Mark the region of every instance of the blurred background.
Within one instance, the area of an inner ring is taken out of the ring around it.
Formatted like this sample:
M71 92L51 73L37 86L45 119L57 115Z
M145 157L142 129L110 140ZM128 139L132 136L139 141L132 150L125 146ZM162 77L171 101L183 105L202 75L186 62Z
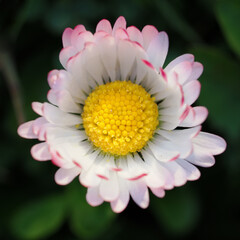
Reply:
M85 0L81 1L73 0L0 0L0 127L0 185L1 189L0 202L0 239L107 239L195 239L216 239L220 238L239 239L240 233L240 189L240 109L239 105L240 67L240 1L228 0L170 0ZM200 79L202 89L200 97L196 105L206 106L209 110L209 117L203 125L203 130L217 134L225 138L228 144L227 152L216 158L216 165L209 169L200 168L202 175L198 181L188 182L185 186L166 192L165 199L159 199L152 195L149 208L144 211L131 201L126 210L120 214L113 214L108 203L98 207L89 207L85 200L86 189L80 186L77 179L68 186L57 186L54 181L54 174L57 168L48 162L42 163L33 160L30 154L30 148L36 141L22 139L15 133L20 122L32 120L38 116L31 110L31 102L36 101L44 102L48 91L47 74L50 70L62 68L57 57L62 47L61 34L66 27L73 27L78 24L84 24L88 30L95 31L96 24L103 18L109 19L112 25L119 15L125 16L129 26L134 25L141 29L145 25L149 24L167 32L170 40L170 47L167 62L184 53L193 53L198 61L204 64L204 72Z

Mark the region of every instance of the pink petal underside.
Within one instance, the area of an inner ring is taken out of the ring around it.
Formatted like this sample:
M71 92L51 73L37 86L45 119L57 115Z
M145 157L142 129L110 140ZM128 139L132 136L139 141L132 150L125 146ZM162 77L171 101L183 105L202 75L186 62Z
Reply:
M182 62L193 62L194 60L194 56L191 54L185 54L183 55L182 55L178 57L172 61L166 66L164 70L165 72L169 72L172 69L177 65Z
M187 161L182 159L178 159L177 162L185 171L187 176L187 180L192 181L199 179L201 174L199 170L193 165Z
M77 25L73 30L73 32L71 36L71 45L74 46L76 45L76 41L80 33L85 32L86 30L84 26L82 25Z
M199 96L201 88L201 85L199 81L195 80L194 80L192 81L191 81L184 85L183 88L185 102L189 105L191 105L196 101Z
M62 37L62 41L63 45L64 48L70 46L71 44L71 36L73 32L74 31L70 28L66 28L63 33Z
M76 48L72 46L69 46L61 50L60 54L59 55L59 59L63 67L66 69L68 60L77 53L77 49Z
M70 183L76 176L80 174L81 170L80 168L76 167L68 169L60 168L59 168L55 174L55 182L60 185L66 185Z
M113 27L112 35L115 36L117 30L121 28L126 30L126 21L124 17L122 16L120 16L116 21Z
M165 60L167 55L169 44L169 42L167 34L164 32L159 32L151 41L147 49L147 53L149 57L150 61L156 69L158 69L163 66Z
M76 39L75 42L74 47L75 45L75 48L79 51L83 50L86 44L92 42L94 42L94 38L92 33L89 31L85 31L80 33L79 34Z
M208 111L205 107L199 106L197 107L193 107L195 108L190 107L188 114L184 120L179 124L179 126L184 127L193 127L202 124L206 119L208 115Z
M193 151L191 155L186 158L187 161L195 165L203 167L210 167L214 165L215 163L215 158L209 153L200 147L198 145L194 144Z
M127 31L124 29L120 28L116 30L115 35L115 39L118 40L125 40L129 39L129 37Z
M48 144L46 142L42 142L44 143L40 143L35 145L31 148L31 154L34 159L40 161L44 161L51 160L51 158L52 158L50 153L48 149Z
M129 39L132 41L138 42L142 47L143 45L143 37L139 29L134 26L131 26L127 28L127 32L129 36Z
M181 84L185 84L184 83L190 76L192 72L192 68L193 64L190 62L184 61L186 62L182 62L178 64L169 71L168 74L169 75L176 73L178 78L178 82Z
M161 188L150 188L153 194L156 196L160 198L163 198L165 196L165 192L163 188L159 187Z
M101 205L104 201L99 194L99 188L98 186L96 187L92 187L88 188L87 192L86 197L87 202L92 206L97 206Z
M145 50L147 49L151 41L157 36L158 32L158 31L155 27L150 25L146 25L142 30L143 42L143 46Z
M24 123L19 126L17 131L19 136L24 137L22 138L32 139L36 139L37 137L37 136L35 133L34 135L33 128L32 129L34 121L30 121L25 123Z
M109 21L105 19L102 20L98 23L96 28L96 32L102 31L106 32L110 34L112 33L112 27Z
M203 71L203 66L202 64L198 62L194 62L193 65L191 75L189 77L186 82L193 81L193 80L197 80L201 75Z
M145 182L143 180L139 180L137 181L130 182L128 183L129 187L129 191L132 198L136 203L138 205L142 208L147 208L149 204L149 194L148 189Z
M32 102L32 108L34 111L36 113L41 116L43 115L42 108L43 108L43 104L39 102Z

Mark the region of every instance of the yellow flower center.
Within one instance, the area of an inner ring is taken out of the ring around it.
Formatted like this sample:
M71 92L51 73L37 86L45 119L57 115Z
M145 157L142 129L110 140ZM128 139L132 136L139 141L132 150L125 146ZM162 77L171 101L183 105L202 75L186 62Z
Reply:
M152 136L159 123L158 116L158 107L149 93L141 86L128 81L117 81L98 86L86 99L82 115L83 123L86 133L93 144L104 152L116 155L124 155L141 150Z

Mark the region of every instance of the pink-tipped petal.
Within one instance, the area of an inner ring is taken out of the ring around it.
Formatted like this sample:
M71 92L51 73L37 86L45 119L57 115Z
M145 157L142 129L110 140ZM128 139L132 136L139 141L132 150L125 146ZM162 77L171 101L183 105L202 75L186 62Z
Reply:
M188 105L192 105L197 99L199 96L201 88L201 85L199 81L195 80L191 81L184 85L183 88L184 95L185 101Z
M146 25L142 30L143 42L143 46L146 50L147 49L151 41L158 35L158 31L155 27L150 25Z
M73 181L74 178L80 174L81 170L80 168L76 167L68 169L63 168L59 168L55 174L55 182L60 185L66 185Z
M43 115L43 110L42 112L43 104L39 102L32 102L32 108L34 111L36 113L41 116Z
M194 60L194 56L191 54L185 54L183 55L182 55L178 57L169 63L164 70L166 71L164 72L168 72L172 69L177 65L182 62L193 62Z
M129 187L129 191L132 198L136 203L137 204L142 208L147 208L149 204L149 194L148 189L144 181L143 180L139 180L137 181L130 182L128 183Z
M77 49L71 46L69 46L61 50L59 57L59 59L62 65L66 70L67 67L67 63L69 59L77 53Z
M126 183L125 184L124 180L119 179L120 192L119 197L115 200L111 202L111 206L112 210L116 213L120 213L121 212L126 208L129 201L130 197Z
M200 132L197 137L196 137L193 139L194 143L201 147L213 155L217 155L220 154L225 151L226 147L226 141L222 138L216 135L204 132Z
M112 32L113 36L115 36L117 30L120 29L126 29L126 21L124 17L122 16L120 16L116 21L113 27L113 31Z
M41 161L44 161L51 160L52 157L48 149L48 144L46 142L42 142L44 143L40 143L35 145L31 148L31 152L32 156L35 160Z
M159 187L161 188L151 188L152 193L156 196L160 198L163 198L165 196L165 192L163 188Z
M110 34L112 33L112 27L109 21L105 19L102 20L98 23L96 28L96 32L103 31Z
M129 39L132 41L138 42L139 44L143 45L143 38L141 33L139 29L134 26L131 26L127 28L127 32L129 36Z
M94 207L97 206L101 205L104 201L99 194L99 187L91 187L89 188L88 188L87 192L86 199L89 204Z
M169 44L168 35L164 32L159 32L156 37L153 38L148 47L147 52L148 55L151 63L152 63L156 70L163 66L165 60L167 55Z
M33 131L33 127L32 129L34 121L28 121L30 122L23 123L23 124L19 126L17 131L19 136L24 137L22 138L32 139L36 139L37 137L37 136Z
M65 48L66 47L71 46L71 36L73 32L74 31L70 28L66 28L63 33L62 38L63 47Z
M193 65L191 74L188 79L187 82L191 81L196 80L200 77L203 71L203 66L202 64L198 62L194 62Z

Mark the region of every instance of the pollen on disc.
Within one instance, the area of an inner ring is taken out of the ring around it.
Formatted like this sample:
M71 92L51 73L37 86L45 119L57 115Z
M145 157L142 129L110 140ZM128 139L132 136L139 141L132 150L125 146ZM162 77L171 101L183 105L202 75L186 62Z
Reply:
M86 133L89 139L94 145L102 150L102 151L116 155L124 155L138 151L140 151L146 144L148 140L152 138L154 132L159 124L158 115L158 107L149 93L141 86L128 81L117 81L98 86L86 99L82 115L83 123Z

